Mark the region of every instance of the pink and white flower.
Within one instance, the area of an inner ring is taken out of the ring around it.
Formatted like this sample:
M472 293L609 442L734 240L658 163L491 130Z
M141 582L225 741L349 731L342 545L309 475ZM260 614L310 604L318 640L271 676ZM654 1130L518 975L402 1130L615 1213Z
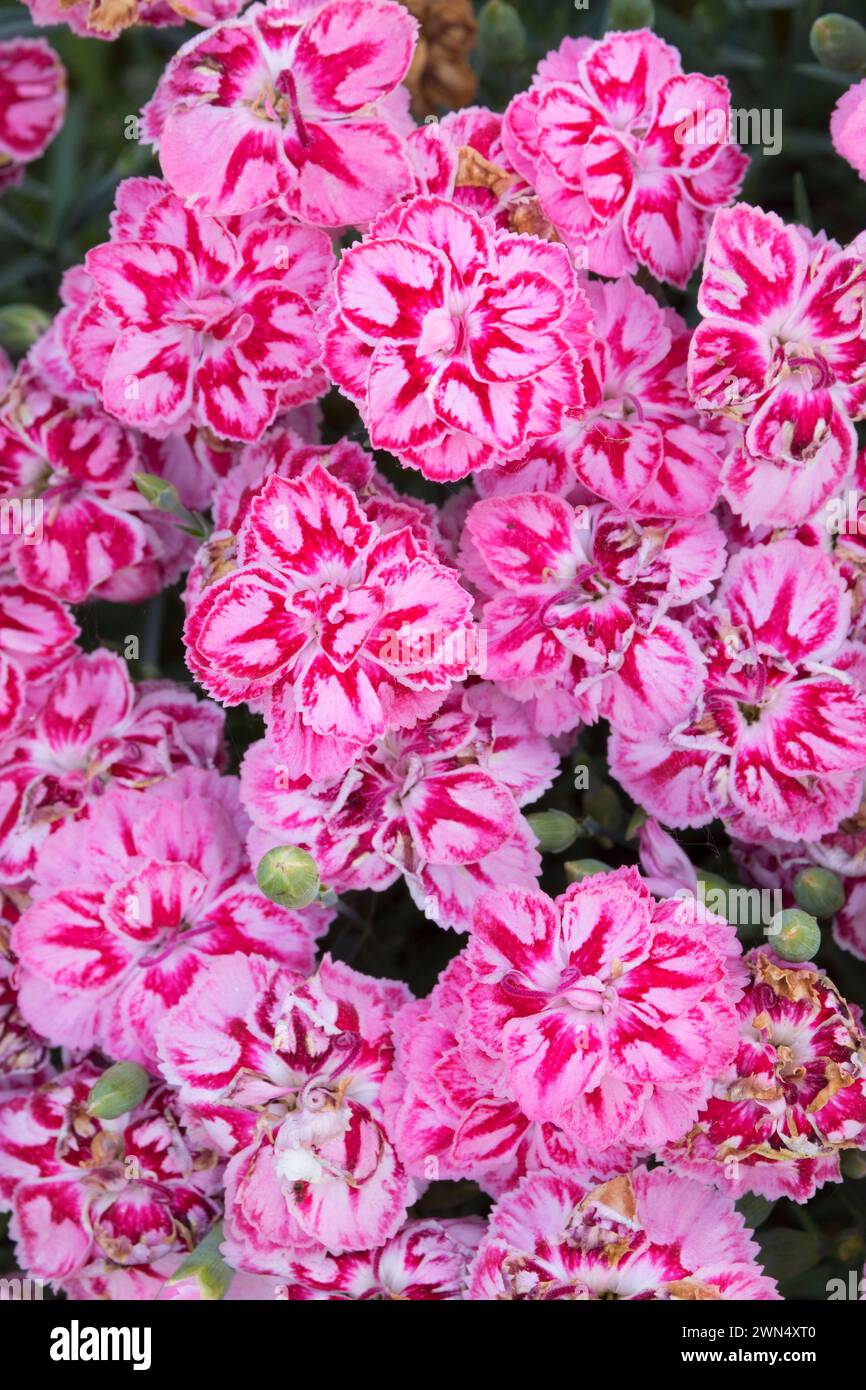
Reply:
M17 180L24 165L40 157L61 127L66 109L66 72L53 49L42 39L18 38L0 42L0 190Z
M496 232L472 212L438 197L415 197L378 221L364 240L344 252L336 274L336 313L325 346L325 364L335 383L358 405L374 447L386 449L436 481L451 481L518 456L535 440L558 432L567 413L583 404L579 353L586 344L591 315L565 247L527 236Z
M689 353L689 386L698 409L734 419L744 431L740 445L731 451L722 474L723 496L748 525L791 526L808 520L843 483L854 467L857 440L852 422L862 418L866 407L866 250L858 240L845 250L823 236L816 237L760 209L740 204L716 214L708 244L697 305L704 317L694 333Z
M161 1069L218 1150L228 1157L224 1254L234 1268L291 1277L295 1260L376 1249L398 1233L415 1190L399 1160L385 1128L380 1092L392 1066L391 1020L409 992L398 982L365 977L325 955L316 974L306 981L274 963L255 955L216 958L165 1020L160 1032Z
M557 441L582 485L620 510L646 517L701 517L710 511L718 496L721 465L727 446L724 434L700 418L690 401L686 384L686 362L690 333L681 317L625 277L613 283L593 282L586 287L595 322L595 338L582 366L586 407L580 418L567 418Z
M133 474L145 464L139 437L106 414L94 396L46 379L34 364L22 363L0 400L0 493L13 521L3 542L9 561L22 584L76 604L92 597L138 602L175 580L192 551L192 542L170 519L151 508L134 485ZM165 459L153 456L146 461L146 470L165 475Z
M487 676L521 701L556 694L549 733L606 716L615 728L635 731L669 726L687 715L700 691L704 674L700 650L682 623L667 613L707 593L724 565L724 539L714 516L668 523L646 522L625 516L602 504L574 507L560 497L542 493L490 497L477 503L467 517L466 532L483 564L473 566L473 576L486 593L494 595L484 604L482 625L487 634Z
M79 630L65 605L49 595L38 593L21 584L7 579L0 581L0 742L19 730L27 715L41 705L46 688L73 653Z
M774 1199L784 1195L806 1203L823 1183L840 1181L839 1156L845 1148L866 1148L866 1042L858 1017L823 971L812 964L792 965L759 948L747 957L750 982L739 1004L740 1042L734 1065L721 1073L693 1129L680 1144L667 1147L665 1159L679 1170L727 1188L737 1198L747 1190Z
M134 180L132 191L119 193L112 240L88 252L85 264L95 288L91 302L70 326L69 352L81 382L97 392L109 414L158 437L184 433L192 426L209 428L215 435L232 440L256 440L281 410L318 396L326 386L319 370L320 342L316 317L329 282L333 253L326 234L299 226L274 210L226 222L185 204L157 180Z
M412 173L401 135L411 127L405 90L399 88L412 58L418 24L405 8L389 0L282 0L275 4L250 6L241 18L221 24L186 43L170 62L145 113L145 137L158 147L164 176L182 199L206 212L221 216L241 214L274 204L311 226L334 227L367 223L412 189Z
M779 1299L775 1282L763 1273L757 1261L758 1249L729 1196L663 1169L638 1168L592 1189L572 1178L537 1172L527 1176L496 1204L470 1272L469 1299L525 1301L623 1299L722 1299L755 1301Z
M7 883L25 883L32 875L46 839L68 820L79 816L110 785L144 789L185 766L211 768L221 766L223 714L212 702L198 700L187 690L166 681L131 683L124 660L104 650L70 656L61 647L59 669L54 679L43 679L22 708L27 722L0 743L0 877Z
M292 779L307 776L319 781L342 774L373 740L393 729L410 727L439 708L453 682L466 676L473 649L470 595L460 586L456 573L435 560L407 526L384 536L366 516L352 492L318 464L307 474L292 481L273 475L249 506L237 543L239 566L204 590L188 617L185 632L188 665L207 690L229 706L251 700L262 704L270 735Z
M684 287L700 258L714 210L730 201L739 191L748 161L741 149L730 142L730 95L725 78L683 73L679 52L648 30L608 33L600 42L565 40L559 52L548 56L529 90L514 98L506 111L502 141L513 166L535 187L542 210L567 245L582 252L588 269L603 275L633 274L641 264L659 279Z
M287 1277L284 1296L288 1301L353 1301L376 1300L421 1301L449 1301L465 1299L469 1263L484 1233L485 1224L479 1217L436 1220L409 1220L398 1234L376 1249L294 1261Z
M653 815L672 827L701 826L720 816L739 839L814 840L835 830L859 806L866 759L866 693L849 664L853 651L847 642L851 610L850 599L828 556L797 540L786 539L740 551L731 559L712 605L691 618L689 628L701 645L707 662L704 688L691 714L667 732L642 736L614 731L610 747L610 768L631 796Z
M335 892L372 887L380 892L402 874L417 905L440 925L467 930L478 895L503 882L533 885L542 868L534 837L519 808L548 789L558 771L558 759L545 738L533 734L520 707L494 688L478 685L449 697L440 712L409 730L392 730L366 749L358 762L336 781L314 784L307 779L289 780L274 748L264 741L249 748L241 772L242 797L254 824L248 842L254 862L276 844L299 844L314 856L322 879Z
M252 877L243 844L245 824L234 779L190 767L142 792L115 787L97 801L85 819L65 824L42 848L31 893L33 901L12 929L12 944L20 969L20 1007L29 1024L53 1041L81 1052L97 1047L110 1058L154 1064L156 1026L164 1014L184 996L212 957L240 952L256 953L303 973L312 968L316 939L328 926L332 913L315 905L298 914L265 899Z
M173 1094L157 1082L135 1110L111 1121L94 1119L87 1110L88 1093L102 1071L87 1061L34 1090L7 1099L0 1107L0 1203L11 1212L10 1232L16 1243L19 1263L29 1274L62 1288L70 1281L72 1296L86 1297L90 1281L125 1279L137 1292L126 1296L155 1297L164 1276L154 1267L171 1255L185 1254L198 1242L218 1216L219 1169L217 1155L195 1140L182 1124Z
M504 1061L513 1093L527 1118L555 1123L573 1140L596 1151L620 1142L652 1149L687 1132L717 1073L732 1060L736 1045L735 1003L742 987L734 961L738 949L732 927L710 912L700 924L694 902L688 899L655 901L634 868L588 877L554 901L538 890L507 888L487 894L477 905L466 957L475 983L466 991L467 1027L479 1050Z
M839 99L831 116L830 129L833 144L838 154L847 161L862 178L866 180L866 78L848 88Z

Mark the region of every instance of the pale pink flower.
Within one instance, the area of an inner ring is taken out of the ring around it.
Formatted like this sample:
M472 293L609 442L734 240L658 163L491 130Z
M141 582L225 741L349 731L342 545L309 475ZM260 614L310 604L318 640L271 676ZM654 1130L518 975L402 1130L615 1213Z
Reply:
M368 978L325 955L316 974L306 981L277 964L254 956L215 959L165 1020L159 1034L163 1072L218 1150L229 1158L226 1179L226 1258L236 1268L291 1277L294 1260L377 1248L399 1231L415 1193L385 1129L380 1093L392 1065L391 1020L409 992L398 982Z
M411 62L418 26L405 7L386 0L283 0L279 3L250 5L241 18L219 25L186 43L170 62L145 113L145 137L158 147L163 173L178 195L206 212L226 217L274 204L311 226L336 227L367 222L412 188L412 173L400 133L411 128L405 89L398 88Z
M154 1063L155 1030L160 1019L188 991L211 957L239 952L257 953L303 973L312 968L316 937L326 929L333 913L314 905L297 914L266 899L254 882L243 844L245 825L234 779L189 768L142 791L113 788L92 805L87 818L66 824L42 847L31 892L33 901L12 929L12 946L20 967L20 1007L29 1024L53 1041L83 1052L94 1046L113 1059Z
M477 503L467 517L466 532L487 570L474 570L475 581L492 596L484 606L482 625L487 634L487 675L518 699L529 700L561 692L563 699L552 719L550 733L606 716L615 728L636 731L666 727L687 716L701 688L703 672L700 650L680 620L668 613L707 593L724 564L724 539L714 516L664 523L647 523L621 514L604 504L571 506L564 499L545 493L490 497Z
M830 130L833 144L838 154L847 161L862 178L866 180L866 79L850 86L837 102L831 117Z
M729 143L730 95L725 78L683 73L679 53L648 30L609 33L599 42L565 39L559 52L549 55L528 91L515 96L506 111L502 140L512 164L536 189L542 210L567 244L583 253L588 269L603 275L633 274L641 264L659 279L684 287L699 261L714 210L731 200L739 190L748 160L738 146Z
M110 785L144 788L187 765L208 768L222 765L223 713L211 702L197 700L190 691L166 681L131 683L124 660L106 650L72 654L60 650L63 658L53 679L46 677L37 685L25 707L26 723L0 743L0 877L7 883L24 883L31 877L46 839L66 821L77 816Z
M494 687L475 685L462 696L455 692L432 718L420 720L413 729L390 731L369 747L342 777L325 783L289 779L275 749L265 741L249 748L241 772L242 797L254 825L248 844L253 861L277 844L301 845L314 856L323 882L337 892L371 887L381 891L402 874L417 905L441 926L467 930L478 895L504 881L532 886L540 873L541 862L530 827L519 811L549 788L558 770L558 759L545 738L532 734L521 708Z
M689 716L664 733L614 733L610 745L610 769L635 800L669 826L680 827L704 825L720 816L739 839L817 839L831 832L859 806L866 759L866 695L858 678L847 670L850 599L829 558L813 546L786 539L741 551L731 558L715 599L707 610L696 611L689 624L707 659L703 692Z
M764 1275L757 1261L758 1249L730 1197L666 1170L639 1168L594 1188L575 1179L547 1173L531 1173L497 1203L471 1269L469 1299L526 1301L622 1299L722 1299L755 1301L780 1299L774 1280Z
M624 1142L649 1148L686 1133L718 1072L732 1060L737 1042L734 1006L742 987L733 960L736 950L733 928L710 912L702 923L690 899L655 901L634 868L590 876L553 901L538 890L503 889L484 896L477 906L466 957L475 982L466 990L467 1028L481 1051L500 1050L515 1097L527 1118L555 1123L571 1138L594 1150Z

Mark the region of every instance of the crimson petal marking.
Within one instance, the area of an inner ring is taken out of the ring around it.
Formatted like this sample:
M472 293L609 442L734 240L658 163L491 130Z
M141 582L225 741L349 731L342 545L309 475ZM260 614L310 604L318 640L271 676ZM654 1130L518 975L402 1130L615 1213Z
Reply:
M353 329L373 345L383 342L395 344L415 342L420 338L426 317L431 311L444 310L450 287L450 270L446 257L435 249L393 237L354 246L345 252L336 273L336 291L342 313Z

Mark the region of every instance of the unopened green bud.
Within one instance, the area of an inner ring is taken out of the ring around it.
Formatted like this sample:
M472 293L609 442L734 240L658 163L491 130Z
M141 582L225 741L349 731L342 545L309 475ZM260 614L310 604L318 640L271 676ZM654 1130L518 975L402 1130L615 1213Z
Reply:
M542 853L560 853L569 848L577 837L579 826L577 821L567 813L559 810L548 810L528 815L527 820Z
M798 908L790 908L775 914L770 922L768 930L768 939L771 946L782 959L796 963L808 961L816 955L821 943L821 931L814 917Z
M799 871L794 880L793 887L793 894L798 905L805 911L815 917L825 918L834 916L845 904L845 889L841 880L833 871L817 866L810 866Z
M133 1110L144 1099L150 1084L150 1078L144 1067L132 1062L118 1062L108 1068L94 1084L88 1095L87 1110L90 1115L99 1119L115 1119Z
M316 900L320 894L320 879L315 861L305 850L294 846L280 846L269 850L259 862L256 871L257 883L264 894L272 901L284 907L299 910Z
M644 28L652 29L655 21L655 13L652 0L610 0L605 28L609 30L634 30Z
M137 489L149 504L155 509L176 517L181 524L181 528L197 538L204 539L209 535L209 527L205 521L183 503L175 485L158 475L139 472L133 474L133 480Z
M482 62L498 65L505 65L520 62L524 58L526 49L526 35L524 26L514 6L506 0L486 0L478 15L478 49Z
M568 861L564 864L566 878L569 883L581 882L584 878L601 873L607 873L611 871L609 866L601 861L593 858L585 858L580 860Z
M0 308L0 345L16 358L26 353L49 326L51 320L40 308L29 304L12 304Z
M856 21L841 14L828 14L816 19L810 32L810 43L814 55L824 67L839 73L856 73L866 66L866 30Z
M223 1227L221 1222L212 1226L202 1240L181 1263L167 1281L170 1286L192 1278L197 1279L203 1300L218 1300L223 1298L233 1278L234 1271L221 1256L219 1248L223 1238Z

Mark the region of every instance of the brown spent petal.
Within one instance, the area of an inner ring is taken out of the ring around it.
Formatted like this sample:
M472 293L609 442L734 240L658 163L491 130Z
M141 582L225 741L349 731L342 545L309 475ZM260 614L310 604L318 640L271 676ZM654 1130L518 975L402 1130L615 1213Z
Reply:
M817 1006L820 1001L816 986L820 983L826 987L830 985L829 981L812 969L799 970L782 968L776 965L766 956L761 953L757 957L753 966L756 980L769 986L778 997L797 1002L804 1000L811 1002Z
M685 1278L687 1279L671 1281L666 1284L666 1288L672 1299L688 1301L719 1301L722 1297L717 1287L703 1281Z
M583 1210L592 1205L603 1205L616 1213L624 1220L633 1223L637 1215L637 1201L629 1174L623 1174L594 1188L579 1205L579 1210Z
M547 241L558 242L560 239L553 226L541 210L537 196L518 199L511 205L509 219L511 228L515 233L532 235Z
M101 32L114 33L135 25L139 18L139 8L137 0L91 0L88 12L88 25Z
M472 147L465 144L458 149L458 168L454 187L477 187L489 189L497 198L501 198L504 194L517 180L517 176L508 172L485 157Z
M840 1091L849 1087L854 1084L855 1078L851 1073L842 1071L838 1063L828 1058L825 1062L824 1072L826 1084L807 1106L807 1113L813 1113L821 1108Z

